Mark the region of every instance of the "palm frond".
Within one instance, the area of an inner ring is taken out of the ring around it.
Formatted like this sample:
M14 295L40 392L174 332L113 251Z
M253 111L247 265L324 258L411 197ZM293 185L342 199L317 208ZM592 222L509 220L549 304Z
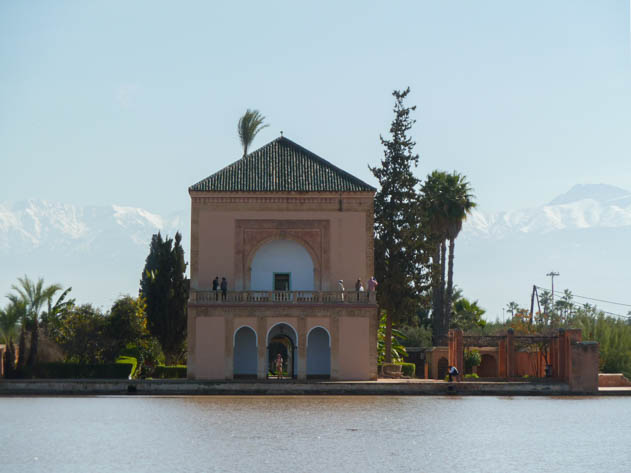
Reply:
M247 109L246 113L239 119L238 126L238 132L241 143L243 147L243 156L246 156L249 147L258 133L260 131L264 128L268 127L269 125L263 123L265 119L258 110L253 110Z

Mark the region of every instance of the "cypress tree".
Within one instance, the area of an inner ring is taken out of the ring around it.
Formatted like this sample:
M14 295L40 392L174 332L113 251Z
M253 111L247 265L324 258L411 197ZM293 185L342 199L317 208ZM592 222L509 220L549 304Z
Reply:
M160 233L153 235L150 246L150 251L147 257L140 284L140 293L146 300L147 307L146 312L149 332L158 339L164 353L167 365L174 364L183 357L186 335L187 313L187 304L189 288L189 281L185 276L186 264L181 243L181 236L178 231L175 236L175 240L167 237L163 239Z
M417 188L419 181L412 173L412 167L418 165L419 155L414 153L415 142L407 135L415 122L409 114L417 107L405 107L404 100L410 91L409 87L403 91L396 90L391 94L395 97L394 116L391 126L389 140L380 135L380 142L384 147L384 157L381 161L381 166L369 168L379 182L380 188L375 197L375 274L379 282L377 298L380 311L384 310L386 314L386 345L385 362L391 362L392 328L393 321L398 321L404 316L415 312L420 302L426 271L422 268L427 259L423 250L423 237L420 226L419 199Z

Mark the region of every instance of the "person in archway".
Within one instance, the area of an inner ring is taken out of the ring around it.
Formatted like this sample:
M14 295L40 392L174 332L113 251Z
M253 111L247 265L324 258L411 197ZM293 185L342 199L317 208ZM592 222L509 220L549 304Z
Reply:
M345 289L343 280L339 280L338 283L338 288L341 293L341 301L344 302L344 293Z
M451 365L448 368L448 378L449 382L452 382L454 377L458 382L460 375L458 370L455 366Z
M283 361L284 361L280 353L278 353L275 360L275 370L277 374L277 379L282 379L283 371Z
M227 288L228 284L226 278L224 277L222 277L220 288L221 288L222 297L222 301L225 301L227 297Z

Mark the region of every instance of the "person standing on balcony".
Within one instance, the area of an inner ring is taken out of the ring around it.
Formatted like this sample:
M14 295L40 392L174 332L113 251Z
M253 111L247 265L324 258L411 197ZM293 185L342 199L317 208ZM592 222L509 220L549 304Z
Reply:
M228 284L226 278L224 277L222 277L220 288L221 288L222 297L222 301L225 301L227 297L227 288Z
M363 292L364 290L363 284L360 278L359 280L359 277L355 285L355 289L357 293L357 299L359 302L360 298L360 292Z
M218 299L219 280L219 278L217 275L216 277L213 281L212 286L212 290L214 291L215 297L216 302Z
M341 293L341 300L343 303L344 299L344 293L345 289L344 287L343 280L339 280L338 283L338 287Z
M374 276L372 276L368 282L368 291L371 292L375 292L378 285L378 283Z

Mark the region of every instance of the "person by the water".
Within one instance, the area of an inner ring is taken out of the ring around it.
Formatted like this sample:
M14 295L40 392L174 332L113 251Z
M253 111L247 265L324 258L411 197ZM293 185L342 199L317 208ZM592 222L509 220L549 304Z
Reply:
M459 380L459 373L458 369L455 366L451 365L448 368L448 378L449 382L452 382L454 377L458 382Z

